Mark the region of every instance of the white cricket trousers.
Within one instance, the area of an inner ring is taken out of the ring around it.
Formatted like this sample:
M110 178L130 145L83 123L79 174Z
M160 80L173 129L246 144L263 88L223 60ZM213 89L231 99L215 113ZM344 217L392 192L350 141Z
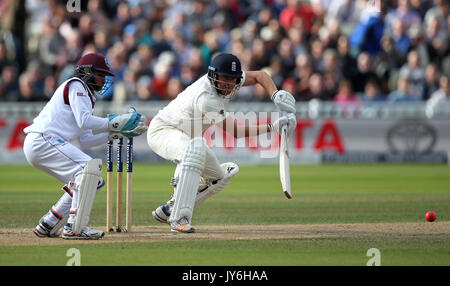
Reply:
M72 182L80 183L81 179L83 168L92 158L70 143L65 141L60 138L51 135L39 133L29 133L25 139L23 148L27 161L33 166L41 170L62 182L64 184L68 184ZM55 225L61 219L71 213L75 213L77 206L78 190L74 189L70 190L66 185L63 190L67 191L51 209L46 217L48 225ZM72 215L67 222L73 223Z
M179 164L181 161L185 151L191 140L189 136L177 128L170 126L160 126L154 127L150 124L147 134L147 140L150 147L153 151L161 157L174 163ZM215 180L223 178L225 174L214 152L207 146L206 153L206 158L205 167L202 176L205 180Z
M39 133L29 133L26 137L24 143L24 151L27 161L33 166L45 172L65 184L72 182L82 173L84 167L92 158L70 143L62 140L60 138L50 135Z

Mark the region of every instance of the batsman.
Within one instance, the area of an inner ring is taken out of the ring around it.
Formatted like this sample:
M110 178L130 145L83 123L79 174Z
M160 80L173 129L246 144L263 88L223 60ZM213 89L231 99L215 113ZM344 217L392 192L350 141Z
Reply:
M102 172L102 160L92 158L71 143L77 140L82 148L89 148L117 138L138 136L147 131L144 117L136 112L130 112L120 115L112 114L105 118L92 115L97 96L106 92L113 82L108 77L114 76L104 56L96 53L89 53L80 58L76 66L74 76L63 83L57 88L52 97L30 126L24 129L26 136L24 143L24 151L27 161L33 166L60 181L63 185L62 189L64 193L61 197L40 220L33 232L39 237L56 237L61 235L63 239L98 239L104 236L103 231L93 229L88 226L91 211L96 193L104 185L104 181L101 177Z
M289 135L296 128L295 105L295 99L289 92L277 89L276 85L268 74L262 71L242 71L240 60L232 54L222 53L214 57L208 69L208 73L189 86L155 116L151 122L147 134L147 140L151 149L160 156L175 163L176 167L171 184L174 188L172 198L164 204L156 208L152 213L153 217L160 222L169 224L172 232L190 233L196 231L191 222L195 206L224 189L239 170L238 165L232 162L228 162L220 164L214 152L206 145L202 132L212 125L216 125L237 138L263 134L275 131L280 132L282 126L286 126ZM235 119L225 113L230 100L236 96L240 86L261 85L275 104L285 115L281 116L271 124L261 124L254 126L240 126Z

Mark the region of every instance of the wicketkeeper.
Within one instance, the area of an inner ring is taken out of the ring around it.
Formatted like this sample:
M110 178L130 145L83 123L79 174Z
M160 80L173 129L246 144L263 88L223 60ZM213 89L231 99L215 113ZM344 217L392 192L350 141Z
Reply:
M107 119L92 115L96 99L95 94L101 95L110 87L112 82L107 76L114 76L104 56L96 53L91 53L83 56L77 63L74 76L60 85L56 90L51 99L31 124L23 130L27 134L24 144L24 152L28 162L32 165L57 179L64 184L62 188L64 194L50 209L48 213L42 217L34 232L38 237L55 237L60 235L63 226L62 237L66 239L98 239L104 236L104 232L88 227L89 218L96 193L104 184L101 174L102 159L93 159L70 142L78 140L81 147L86 148L102 144L110 140L122 137L134 137L146 132L145 117L135 112L118 115L108 115Z
M258 135L274 131L280 131L281 126L287 125L289 134L296 128L295 105L295 99L291 94L283 90L277 90L276 86L268 74L262 71L242 71L239 59L235 55L223 53L216 56L212 61L207 73L183 91L154 117L149 127L147 134L148 144L153 151L162 157L177 164L174 177L171 181L174 191L172 198L152 212L155 219L164 223L169 223L172 231L189 233L195 230L191 223L194 207L201 202L224 189L239 169L235 163L231 162L220 164L216 156L206 144L202 136L202 132L215 123L224 130L231 130L236 138L253 135ZM271 124L261 124L257 126L248 126L240 127L234 119L226 115L227 103L238 93L239 87L260 84L280 110L287 113ZM250 129L256 130L256 134L251 134Z

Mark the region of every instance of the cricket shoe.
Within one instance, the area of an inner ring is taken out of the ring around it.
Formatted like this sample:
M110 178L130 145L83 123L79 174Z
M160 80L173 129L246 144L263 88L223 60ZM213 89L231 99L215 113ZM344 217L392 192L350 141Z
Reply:
M81 232L79 234L75 234L73 231L73 225L68 223L64 227L63 234L62 232L62 237L63 239L82 240L97 240L103 237L104 236L104 232L99 230L96 230L86 226L86 227L82 228Z
M187 218L185 217L183 217L176 222L172 222L171 225L171 230L172 232L187 233L191 233L195 232L195 228L192 226L190 224Z
M37 236L41 238L48 237L52 238L59 237L61 234L62 230L60 228L58 231L54 232L51 231L55 228L49 225L42 220L38 224L33 231L33 233Z
M165 223L170 224L169 221L170 214L169 207L167 204L166 205L162 205L157 208L156 210L152 211L152 216L158 221L162 223Z

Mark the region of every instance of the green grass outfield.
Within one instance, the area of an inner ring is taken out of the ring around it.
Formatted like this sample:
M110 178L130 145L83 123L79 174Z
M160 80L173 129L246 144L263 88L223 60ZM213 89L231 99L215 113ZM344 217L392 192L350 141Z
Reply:
M434 210L438 216L437 223L450 221L450 167L446 165L400 165L343 165L291 166L293 199L287 200L281 190L277 165L250 166L242 165L239 173L224 191L196 208L193 224L200 229L204 226L239 225L320 224L404 223L411 222L430 224L424 220L426 210ZM396 236L374 235L331 237L245 240L187 240L153 241L98 243L74 242L70 244L10 246L0 242L0 265L65 265L69 258L65 254L70 247L80 249L82 265L257 265L263 266L274 265L365 265L370 258L365 255L368 249L377 248L381 251L381 265L450 265L450 238L445 235L423 233L422 235L400 235ZM61 184L46 174L29 166L0 166L0 229L32 229L43 214L62 196ZM135 164L133 180L133 224L141 226L162 226L151 218L151 210L167 200L171 194L169 182L175 166L164 164ZM105 226L106 188L97 195L89 225Z

